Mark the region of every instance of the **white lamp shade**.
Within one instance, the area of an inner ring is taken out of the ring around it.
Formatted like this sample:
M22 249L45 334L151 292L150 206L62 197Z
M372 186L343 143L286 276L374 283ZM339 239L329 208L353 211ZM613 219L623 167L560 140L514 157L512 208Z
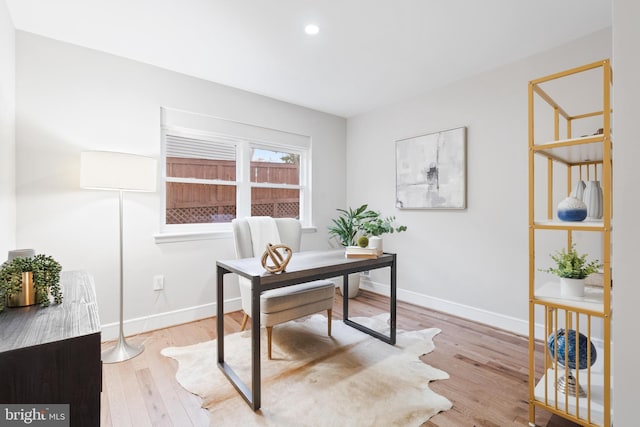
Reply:
M156 191L157 176L157 160L153 158L125 153L98 151L81 152L81 171L80 184L81 188L94 189L152 192Z

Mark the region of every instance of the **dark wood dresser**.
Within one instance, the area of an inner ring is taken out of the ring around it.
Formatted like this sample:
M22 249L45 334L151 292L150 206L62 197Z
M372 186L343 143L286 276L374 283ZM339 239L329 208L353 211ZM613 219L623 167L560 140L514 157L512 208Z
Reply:
M0 315L0 403L35 404L69 404L71 426L100 426L100 397L102 382L101 349L101 334L93 280L89 274L77 270L61 273L61 286L64 303L57 305L53 303L47 308L36 306L17 308L6 308Z

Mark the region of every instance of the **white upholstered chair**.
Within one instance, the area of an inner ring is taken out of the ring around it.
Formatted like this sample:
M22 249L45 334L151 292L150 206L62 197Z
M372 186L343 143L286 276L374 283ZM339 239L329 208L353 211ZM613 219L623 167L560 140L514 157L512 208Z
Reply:
M268 358L271 359L272 337L274 325L326 310L328 322L328 335L331 336L331 322L332 310L335 292L335 284L327 279L310 282L271 290L262 293L260 300L260 323L262 327L266 327L268 343ZM291 218L274 218L280 242L259 242L255 239L265 239L265 234L258 236L253 236L249 222L252 219L233 219L232 224L237 258L261 257L264 251L259 252L253 248L265 247L267 243L281 243L290 247L294 253L300 250L301 234L301 225L298 220ZM241 329L244 330L251 310L251 283L247 278L239 277L239 282L242 306L244 313Z

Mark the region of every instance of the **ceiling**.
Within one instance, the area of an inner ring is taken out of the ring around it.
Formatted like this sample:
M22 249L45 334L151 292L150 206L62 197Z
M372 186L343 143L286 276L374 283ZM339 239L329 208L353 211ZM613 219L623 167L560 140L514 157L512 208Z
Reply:
M349 117L420 95L435 88L554 47L611 25L611 0L236 0L6 0L16 29L95 49L344 117ZM313 37L303 33L307 23L316 23L321 31Z

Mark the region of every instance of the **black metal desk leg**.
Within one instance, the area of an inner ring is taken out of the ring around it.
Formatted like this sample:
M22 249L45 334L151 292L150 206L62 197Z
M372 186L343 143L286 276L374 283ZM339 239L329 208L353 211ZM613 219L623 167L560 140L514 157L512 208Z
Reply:
M349 291L348 284L349 280L348 274L344 274L343 277L343 286L342 290L343 298L343 320L347 320L349 318L348 309L348 297Z
M396 254L393 254L393 261L391 267L391 276L390 303L390 344L395 346L396 340L396 310L397 294L396 271Z
M390 272L390 303L389 312L390 316L389 321L390 330L388 336L349 319L348 306L348 274L343 274L343 322L348 325L392 345L396 343L397 297L396 268L396 254L388 254L392 256L391 262L387 262L383 265L374 267L379 268L388 267Z
M224 362L224 310L223 308L224 302L223 285L225 270L220 267L217 267L217 285L216 289L217 295L217 308L216 306L217 314L216 322L217 330L217 361L219 364Z
M254 411L258 410L261 405L261 382L260 337L260 293L261 295L259 279L253 277L251 287L252 302L251 309L252 330L251 335L252 339L251 343L252 349L252 376L251 380L252 386L252 399L251 406Z

